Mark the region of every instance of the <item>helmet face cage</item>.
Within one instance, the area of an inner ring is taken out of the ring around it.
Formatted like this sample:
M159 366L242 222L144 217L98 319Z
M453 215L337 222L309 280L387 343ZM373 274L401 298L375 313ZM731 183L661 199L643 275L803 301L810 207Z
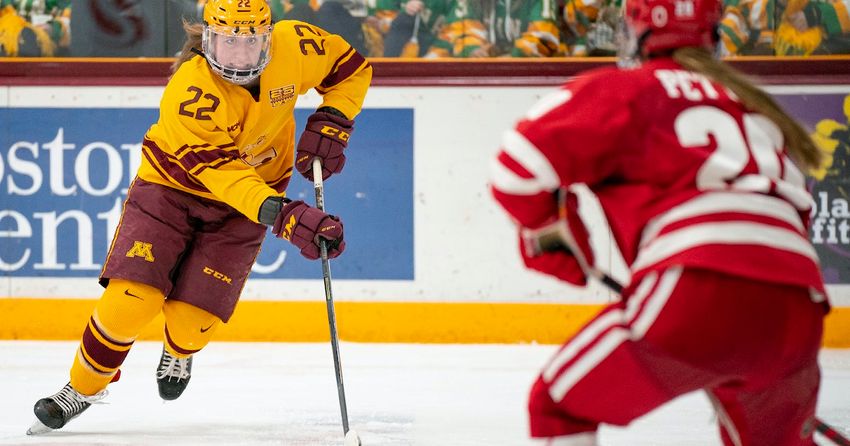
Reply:
M635 68L640 66L641 62L640 48L639 41L639 37L628 21L621 17L615 35L615 41L617 48L617 65L621 68Z
M232 30L222 30L221 27L205 26L202 39L203 51L212 70L226 80L239 85L245 85L258 78L270 61L270 50L271 36L270 29L250 34L237 34ZM236 59L242 61L249 59L246 63L235 64Z
M202 48L211 69L224 79L235 84L244 85L256 80L270 61L270 52L272 24L270 10L265 0L209 0L204 7L204 31L202 37Z

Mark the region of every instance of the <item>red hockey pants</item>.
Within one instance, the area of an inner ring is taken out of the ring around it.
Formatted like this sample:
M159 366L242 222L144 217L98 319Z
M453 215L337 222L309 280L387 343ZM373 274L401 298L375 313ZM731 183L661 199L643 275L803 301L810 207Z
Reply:
M626 288L623 301L608 306L573 337L551 358L531 390L529 410L532 437L561 437L557 443L569 444L568 438L585 439L601 423L624 425L678 396L695 390L704 389L715 406L723 440L726 445L812 445L813 420L820 378L817 356L821 341L825 304L812 302L807 289L750 280L709 271L673 267L661 272L648 274L640 283Z

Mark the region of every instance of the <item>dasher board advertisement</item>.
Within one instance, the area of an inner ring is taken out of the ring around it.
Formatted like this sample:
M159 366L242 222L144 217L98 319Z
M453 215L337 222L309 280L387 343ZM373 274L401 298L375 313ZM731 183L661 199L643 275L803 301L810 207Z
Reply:
M1 108L0 114L0 271L7 277L94 277L98 275L121 215L122 205L140 162L142 136L158 115L157 109ZM334 276L341 279L376 280L412 280L414 275L413 220L413 109L365 109L358 117L350 145L346 150L347 162L343 172L330 178L325 184L327 212L341 217L345 225L346 253L334 262ZM251 275L251 279L308 279L321 277L321 269L303 258L290 243L277 239L269 232ZM295 172L287 192L289 197L314 204L312 184ZM303 124L312 110L300 109L296 111L296 121Z

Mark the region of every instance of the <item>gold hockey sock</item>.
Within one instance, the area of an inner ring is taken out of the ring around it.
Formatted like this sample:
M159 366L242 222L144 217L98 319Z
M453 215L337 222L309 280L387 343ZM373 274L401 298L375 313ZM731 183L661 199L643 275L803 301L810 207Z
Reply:
M83 395L93 395L104 389L112 381L141 330L156 317L162 309L165 298L161 291L156 288L140 283L118 279L111 279L88 322L70 372L72 387Z
M172 355L179 358L185 358L199 351L208 344L221 321L218 317L193 305L178 300L167 300L164 305L163 310L165 318L165 349Z

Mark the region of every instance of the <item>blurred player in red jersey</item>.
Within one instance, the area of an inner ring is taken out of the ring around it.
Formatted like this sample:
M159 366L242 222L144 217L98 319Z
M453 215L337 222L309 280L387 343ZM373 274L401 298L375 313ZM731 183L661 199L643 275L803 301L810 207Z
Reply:
M529 405L531 435L550 445L596 445L599 424L624 425L684 393L705 389L716 410L722 439L726 445L812 445L813 420L819 383L818 353L824 316L829 308L815 251L807 238L808 214L813 204L800 169L818 168L821 155L804 130L776 105L772 99L712 56L720 7L718 0L630 0L627 5L621 43L622 67L588 72L541 101L505 136L492 170L492 192L499 203L522 229L540 229L558 220L557 191L583 182L598 196L618 245L632 273L621 302L607 306L550 359L531 390ZM587 279L578 260L593 264L593 254L575 205L566 207L577 253L551 252L536 256L523 247L522 256L528 267L583 286Z
M70 373L70 382L55 395L37 401L34 410L37 420L28 433L39 433L60 428L102 397L108 384L118 378L118 371L140 331L161 312L165 315L165 344L156 375L161 398L175 400L185 389L191 376L192 355L206 346L218 326L230 319L269 225L274 234L293 243L307 259L319 258L319 237L328 241L329 257L336 257L345 249L342 221L302 202L287 199L284 192L294 169L312 180L311 163L316 156L322 160L323 179L341 171L345 162L344 151L371 80L371 65L341 38L304 22L283 20L273 26L270 9L264 0L209 0L204 7L204 24L185 25L188 38L161 99L159 121L148 130L143 142L141 167L132 185L100 279L106 288L86 327ZM323 96L323 103L309 119L296 148L294 110L297 96L314 88Z

